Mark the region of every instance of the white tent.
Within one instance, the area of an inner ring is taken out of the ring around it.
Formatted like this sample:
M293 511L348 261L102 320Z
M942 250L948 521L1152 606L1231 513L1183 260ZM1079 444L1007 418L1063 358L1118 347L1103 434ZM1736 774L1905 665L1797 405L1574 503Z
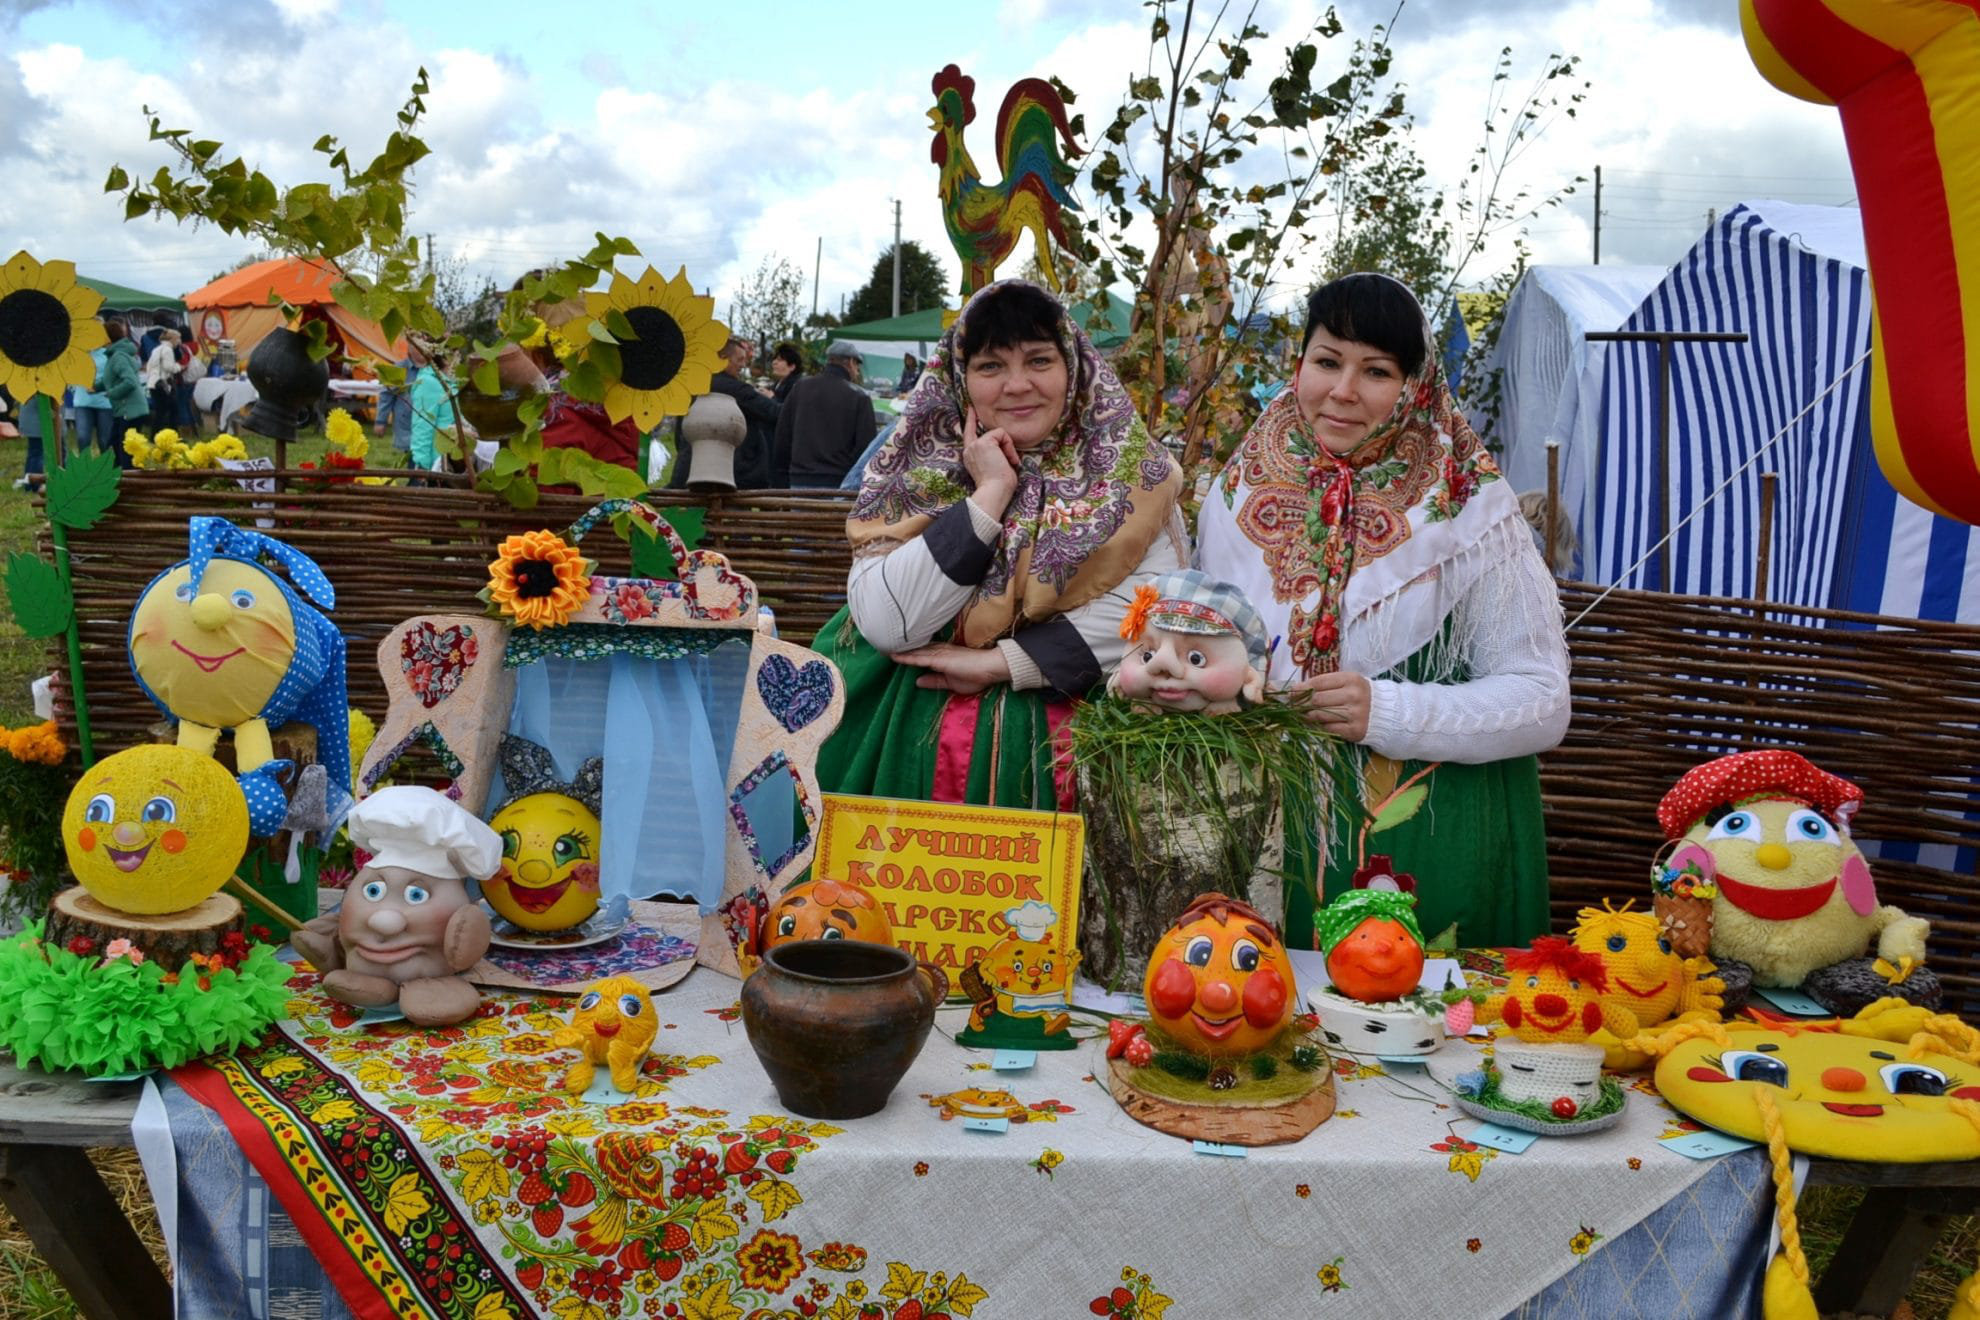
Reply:
M1667 272L1662 266L1614 265L1610 266L1537 266L1526 271L1507 301L1503 329L1484 370L1501 372L1499 412L1491 433L1501 447L1501 467L1517 492L1546 490L1548 441L1561 442L1563 506L1577 528L1586 524L1584 457L1594 450L1604 355L1583 340L1586 332L1618 330Z

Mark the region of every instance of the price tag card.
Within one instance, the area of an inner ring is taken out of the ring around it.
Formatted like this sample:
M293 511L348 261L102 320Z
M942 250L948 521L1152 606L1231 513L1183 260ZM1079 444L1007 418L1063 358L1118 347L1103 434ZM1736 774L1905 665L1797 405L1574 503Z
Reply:
M131 1072L109 1075L85 1077L85 1082L105 1084L129 1082L143 1079L150 1074L150 1070L140 1070Z
M368 1007L362 1012L352 1026L359 1028L402 1021L406 1019L403 1011L396 1003L392 1005Z
M1465 1139L1480 1145L1490 1147L1509 1154L1520 1154L1538 1140L1535 1134L1505 1128L1489 1123L1483 1123Z
M993 1053L990 1067L996 1071L1021 1071L1030 1069L1035 1065L1037 1056L1036 1051L1020 1050L998 1050Z
M1377 1060L1388 1067L1426 1067L1428 1060L1426 1055L1376 1055Z
M1001 1134L1007 1133L1009 1128L1009 1119L1001 1117L970 1117L962 1119L962 1125L965 1131L984 1133Z
M625 1103L634 1097L619 1090L613 1081L609 1069L601 1066L596 1068L591 1085L577 1098L586 1105L611 1106Z
M1214 1156L1237 1158L1245 1158L1248 1154L1248 1148L1241 1145L1196 1140L1192 1143L1195 1153Z
M1693 1159L1710 1159L1753 1147L1756 1143L1720 1132L1709 1130L1660 1139L1660 1146Z
M1782 1012L1796 1016L1815 1017L1831 1017L1836 1016L1809 996L1791 989L1768 987L1756 987L1753 993L1766 1001Z

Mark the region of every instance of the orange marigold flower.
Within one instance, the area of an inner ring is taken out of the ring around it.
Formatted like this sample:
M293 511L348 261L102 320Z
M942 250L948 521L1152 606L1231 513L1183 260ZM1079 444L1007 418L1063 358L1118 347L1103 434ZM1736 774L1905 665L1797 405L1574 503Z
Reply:
M0 745L16 759L25 762L49 765L60 764L66 756L67 749L57 733L55 724L52 720L10 731L0 730Z
M505 538L491 567L486 598L520 625L538 629L565 624L586 602L590 592L590 565L578 549L553 531L537 530Z
M1120 625L1119 634L1122 639L1131 643L1139 640L1146 629L1148 620L1160 598L1160 594L1152 585L1143 584L1138 586Z

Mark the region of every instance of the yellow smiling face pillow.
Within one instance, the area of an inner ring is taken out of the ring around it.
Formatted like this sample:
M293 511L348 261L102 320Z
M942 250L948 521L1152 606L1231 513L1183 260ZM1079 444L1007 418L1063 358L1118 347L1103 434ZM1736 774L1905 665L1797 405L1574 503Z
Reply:
M1713 1128L1757 1142L1768 1140L1761 1093L1778 1113L1788 1149L1819 1157L1901 1163L1980 1158L1980 1123L1963 1116L1953 1103L1980 1101L1980 1067L1929 1049L1919 1052L1905 1043L1804 1027L1790 1033L1741 1021L1726 1024L1727 1046L1707 1034L1682 1042L1663 1056L1655 1071L1655 1085L1664 1098L1681 1112Z
M236 781L212 758L176 745L141 745L105 758L83 773L66 802L61 832L70 869L91 896L109 908L136 915L170 914L196 906L221 888L244 854L249 838L248 806Z

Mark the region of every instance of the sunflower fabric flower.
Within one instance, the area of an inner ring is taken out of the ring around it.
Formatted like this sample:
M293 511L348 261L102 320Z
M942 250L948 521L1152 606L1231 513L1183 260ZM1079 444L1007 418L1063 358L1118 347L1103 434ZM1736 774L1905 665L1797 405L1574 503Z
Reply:
M566 624L589 598L591 564L574 545L553 531L537 530L505 538L490 566L489 584L481 596L518 625L539 629Z
M0 385L19 401L38 394L59 398L67 385L87 389L95 380L95 365L89 352L108 343L106 331L94 318L102 303L102 295L76 284L75 267L68 261L39 262L22 250L0 267Z
M672 280L664 280L649 266L636 283L615 272L609 291L585 293L587 314L600 321L616 310L630 325L635 335L616 344L621 369L605 388L604 407L614 425L632 415L642 431L649 431L667 417L685 415L693 398L708 391L712 377L725 367L720 352L729 335L727 327L713 319L713 299L695 294L682 267Z

